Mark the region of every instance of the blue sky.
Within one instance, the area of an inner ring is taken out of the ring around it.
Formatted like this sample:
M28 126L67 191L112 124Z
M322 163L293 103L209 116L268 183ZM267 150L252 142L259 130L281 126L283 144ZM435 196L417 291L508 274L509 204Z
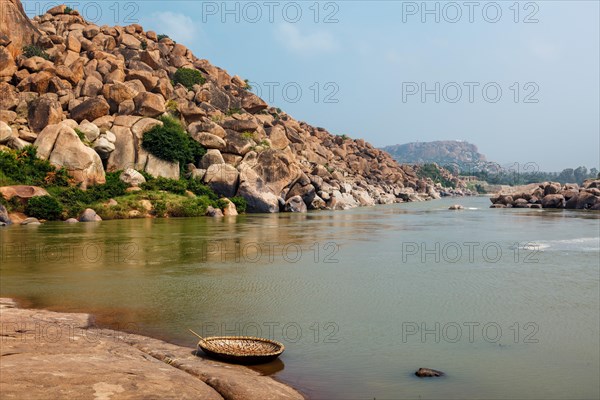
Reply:
M426 2L420 2L384 1L339 1L253 2L171 1L109 2L66 2L99 24L122 25L137 21L146 29L166 34L193 50L197 56L251 81L255 92L300 120L329 129L333 133L363 138L378 146L416 141L460 139L474 143L490 160L502 163L536 163L541 170L555 170L582 165L598 167L600 163L599 1L585 1L489 2ZM23 2L30 16L51 3Z

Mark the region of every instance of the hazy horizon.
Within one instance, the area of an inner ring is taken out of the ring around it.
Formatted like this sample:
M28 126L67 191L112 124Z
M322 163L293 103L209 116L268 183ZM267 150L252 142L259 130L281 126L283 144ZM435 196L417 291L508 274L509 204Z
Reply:
M65 2L96 24L121 25L139 23L146 29L166 34L191 49L196 56L250 81L254 91L271 104L308 123L327 128L330 132L367 140L377 147L420 141L465 140L476 145L489 160L501 163L536 163L543 171L557 171L581 165L591 168L600 166L599 2L584 1L514 2L451 2L354 1L350 2L250 2L172 1L167 4L159 2L112 2ZM57 2L25 2L24 6L29 16L40 14Z

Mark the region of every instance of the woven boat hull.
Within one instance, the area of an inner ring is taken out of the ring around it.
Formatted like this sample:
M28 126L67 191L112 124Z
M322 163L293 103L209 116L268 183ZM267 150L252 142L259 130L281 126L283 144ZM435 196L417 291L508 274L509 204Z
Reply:
M198 346L204 353L210 357L237 364L261 364L270 362L278 358L283 352L285 348L284 345L278 342L266 339L251 337L212 337L199 340Z

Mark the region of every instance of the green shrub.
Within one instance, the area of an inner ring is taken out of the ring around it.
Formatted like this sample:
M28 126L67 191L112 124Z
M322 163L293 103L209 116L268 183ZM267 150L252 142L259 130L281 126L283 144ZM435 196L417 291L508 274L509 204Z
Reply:
M123 171L116 171L114 172L106 173L106 184L91 186L86 192L91 202L96 201L100 201L125 195L128 185L121 181L119 178L122 172Z
M146 50L147 48L147 42L146 40L142 40L141 43L141 48L142 50Z
M37 196L29 199L25 209L27 215L33 217L41 219L51 220L55 220L60 219L63 209L62 205L52 196Z
M246 199L240 196L236 196L231 198L230 201L235 205L238 212L239 213L245 213L247 208L247 203Z
M72 8L67 6L64 11L65 14L70 14L73 10Z
M165 107L166 111L171 114L176 116L179 115L178 104L176 101L171 99L166 102Z
M70 180L67 172L64 168L58 169L47 161L37 158L37 149L33 146L27 146L20 150L8 150L0 151L0 171L5 179L14 183L38 186L69 186Z
M88 191L84 191L77 187L72 186L72 187L65 188L59 191L56 196L62 205L64 209L68 216L72 216L76 215L80 213L92 203L92 197Z
M160 190L172 193L182 195L186 193L187 187L187 182L184 180L176 180L162 177L158 177L146 182L142 184L141 188L145 190L152 191L160 191Z
M200 179L191 179L187 181L187 189L193 193L197 196L205 196L212 200L217 200L218 196L211 188L204 184L202 182Z
M206 197L199 197L195 198L188 198L179 203L169 206L169 214L174 217L192 217L205 216L207 208L211 205L211 201Z
M44 49L39 46L35 45L28 45L24 47L23 48L23 54L26 58L30 58L36 56L41 57L47 60L51 59Z
M166 38L169 38L169 36L165 34L158 34L157 37L157 41L159 41Z
M185 68L179 68L175 73L173 77L173 81L177 84L178 82L190 90L191 90L193 86L197 84L201 85L205 83L205 79L199 71L195 69Z
M163 122L163 126L156 126L146 133L143 138L142 146L146 151L163 160L170 162L178 162L182 171L186 164L191 163L197 164L206 152L206 150L189 136L178 121L172 117L164 116L159 119Z

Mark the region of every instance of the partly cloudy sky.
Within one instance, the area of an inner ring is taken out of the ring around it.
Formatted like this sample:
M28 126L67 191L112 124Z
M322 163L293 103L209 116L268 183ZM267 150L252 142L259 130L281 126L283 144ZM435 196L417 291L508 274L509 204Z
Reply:
M598 168L600 151L599 90L599 1L557 1L530 2L478 2L471 11L462 2L427 2L425 11L422 2L383 1L262 2L208 1L83 2L66 3L96 19L98 24L121 25L138 22L148 30L168 34L178 42L187 45L199 57L251 81L263 95L272 90L272 103L296 117L335 133L364 138L377 146L418 141L460 139L475 143L490 160L505 163L536 163L542 170L559 170L580 165ZM29 15L40 15L45 2L23 2ZM456 87L463 89L459 101L452 102ZM456 8L448 7L450 3L459 6L460 16L456 21ZM407 96L407 88L419 88L417 93ZM97 18L97 7L101 7L101 15ZM493 98L499 89L502 96Z

